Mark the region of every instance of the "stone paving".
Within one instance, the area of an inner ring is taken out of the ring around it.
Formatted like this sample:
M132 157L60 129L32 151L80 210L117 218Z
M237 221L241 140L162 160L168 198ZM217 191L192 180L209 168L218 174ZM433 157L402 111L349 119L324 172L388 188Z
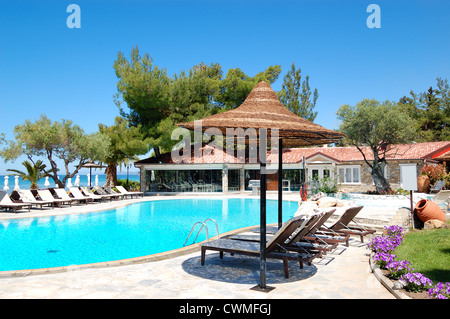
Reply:
M207 254L205 266L200 266L200 253L196 252L186 255L164 260L131 265L105 268L80 270L75 268L62 273L21 277L0 278L0 298L27 298L74 299L93 298L107 299L122 298L150 298L173 299L181 298L234 299L258 298L291 299L325 298L340 299L394 299L393 295L384 288L371 272L368 261L369 252L359 240L351 238L350 247L340 246L332 253L327 254L323 259L315 259L311 266L305 265L301 271L296 262L290 262L290 279L285 279L282 262L269 260L267 266L267 285L276 288L268 293L251 290L259 281L259 258L226 255L221 260L216 252Z
M369 251L359 238L351 238L349 247L339 246L334 252L326 254L323 259L315 259L311 266L306 265L300 270L297 262L289 262L290 279L285 279L282 262L269 260L267 266L267 285L276 288L268 293L251 290L259 281L259 258L225 255L224 259L219 259L218 253L208 253L205 266L200 266L200 251L196 251L166 259L148 262L109 267L81 269L75 266L58 273L0 278L0 298L48 298L52 299L87 298L111 299L122 298L151 298L174 299L183 298L234 299L261 298L288 299L335 298L342 299L393 299L394 297L375 277L368 266ZM51 210L34 210L30 213L20 213L18 217L24 217L51 214L64 214L70 211L64 208ZM113 203L98 204L97 209L106 209L131 202L130 200ZM0 222L5 222L14 214L0 213ZM86 211L86 206L76 207L70 213ZM150 200L146 197L137 200Z

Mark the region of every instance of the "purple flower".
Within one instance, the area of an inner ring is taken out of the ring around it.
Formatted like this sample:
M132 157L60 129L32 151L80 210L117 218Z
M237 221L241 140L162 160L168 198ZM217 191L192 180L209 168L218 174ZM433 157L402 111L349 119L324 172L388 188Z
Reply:
M384 228L388 237L397 237L395 236L403 237L404 231L405 230L401 227L397 225L393 225L391 226L385 226Z
M395 261L388 262L385 268L390 272L390 277L394 279L398 279L400 277L404 274L414 271L414 270L411 266L410 268L411 263L405 260Z
M368 246L372 251L377 252L383 252L388 253L393 251L401 242L400 240L400 243L397 239L389 237L377 236L379 237L374 237L368 245Z
M414 292L419 292L423 290L432 285L432 281L431 280L420 273L405 273L407 274L403 274L398 281L404 285L406 290Z
M372 259L380 268L385 269L387 264L388 264L394 261L394 259L398 256L389 253L383 252L377 252L379 253L375 253L372 257Z
M430 298L437 299L446 299L450 298L450 282L442 283L444 282L438 282L436 285L428 290L428 295Z

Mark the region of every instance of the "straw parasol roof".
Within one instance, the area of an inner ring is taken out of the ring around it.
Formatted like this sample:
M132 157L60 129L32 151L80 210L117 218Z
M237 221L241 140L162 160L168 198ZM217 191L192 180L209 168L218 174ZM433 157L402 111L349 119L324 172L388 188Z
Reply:
M273 129L278 129L278 134L281 150L283 145L298 146L304 146L324 144L335 142L346 136L344 134L327 129L302 118L296 115L284 107L271 87L267 82L262 81L257 84L250 93L245 100L238 108L204 118L201 122L203 132L210 128L218 128L225 137L228 129L242 128L248 133L256 134L255 138L259 138L259 129L266 129L269 137ZM254 289L265 291L269 291L274 288L266 286L266 178L264 173L262 173L265 166L265 161L260 161L261 168L260 181L261 183L260 194L260 284ZM282 199L281 174L279 174L278 193L278 208L279 228L281 228L282 220ZM183 123L177 125L191 130L195 130L195 122ZM278 152L280 158L278 169L282 173L282 152ZM264 149L268 146L265 143L259 146ZM261 135L262 142L265 138Z
M245 130L249 128L256 128L254 129L267 128L269 137L270 130L277 128L285 146L304 146L324 144L336 142L346 136L342 133L330 130L294 114L283 105L276 94L267 82L260 81L253 89L242 104L235 109L216 114L202 119L202 130L204 131L209 128L217 128L221 130L223 135L226 136L226 128L242 128ZM194 131L194 122L177 124L180 126Z

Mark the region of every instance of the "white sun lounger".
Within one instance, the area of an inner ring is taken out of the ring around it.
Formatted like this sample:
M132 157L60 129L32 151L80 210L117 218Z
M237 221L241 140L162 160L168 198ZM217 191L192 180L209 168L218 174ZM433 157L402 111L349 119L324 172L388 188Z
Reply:
M115 193L108 193L103 187L99 186L95 186L96 191L101 195L108 196L112 198L120 199L120 197L124 198L124 196L123 194Z
M13 202L9 196L5 191L0 191L0 208L5 208L12 209L16 214L18 209L19 210L20 210L25 207L28 207L28 211L30 211L32 205L31 203L19 202Z
M51 205L53 209L54 207L55 201L53 200L48 200L50 201L44 200L37 200L32 193L31 190L26 190L22 189L17 191L18 192L20 196L22 201L31 203L32 204L36 206L40 206L41 210L43 206L44 205Z
M60 188L55 188L54 190L58 197L61 199L68 201L77 201L79 204L81 200L71 197L68 194L65 190L66 189Z
M108 197L105 196L99 195L93 193L89 187L81 187L81 189L85 195L95 200L95 199L100 200L102 200Z
M54 197L49 190L39 190L37 191L42 200L47 201L53 201L61 208L64 203L68 203L71 207L71 202L73 202L69 199L70 200L58 199L54 198Z
M83 195L80 190L76 187L71 187L69 189L71 193L74 197L75 199L82 200L86 201L86 203L91 202L95 201L94 200L93 198Z
M133 194L137 198L138 195L141 195L143 198L143 194L145 193L141 192L132 192L128 191L122 186L118 186L120 185L116 186L117 190L122 194L124 195L128 195L132 198Z

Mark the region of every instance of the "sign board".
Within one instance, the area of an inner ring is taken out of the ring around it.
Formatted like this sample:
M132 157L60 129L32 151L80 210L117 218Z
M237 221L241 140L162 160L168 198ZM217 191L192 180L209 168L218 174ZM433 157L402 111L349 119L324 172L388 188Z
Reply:
M400 168L401 186L404 190L407 190L414 191L418 189L417 184L417 165L415 164L400 164Z

